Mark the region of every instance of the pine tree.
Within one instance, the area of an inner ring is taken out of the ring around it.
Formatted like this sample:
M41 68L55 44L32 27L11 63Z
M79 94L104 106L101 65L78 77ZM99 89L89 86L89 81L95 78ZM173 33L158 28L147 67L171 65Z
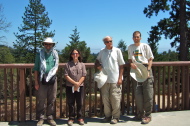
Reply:
M149 34L150 35L148 41L150 45L151 42L152 46L156 47L158 46L158 42L161 38L162 35L164 35L166 39L170 39L171 41L171 47L177 47L177 51L179 51L180 55L180 60L188 60L188 52L190 48L190 39L189 35L190 27L188 23L189 23L190 15L190 1L188 0L152 0L150 5L144 9L144 14L146 14L146 17L151 18L155 13L156 17L160 11L166 12L168 11L170 16L167 18L162 19L158 22L156 26L152 26L150 31Z
M60 59L61 62L68 62L69 60L69 54L73 49L77 49L81 52L82 56L83 62L88 63L86 62L91 62L93 61L93 57L90 53L90 47L87 47L87 45L85 41L81 41L79 40L80 38L78 30L77 32L77 27L75 27L74 31L73 29L73 34L70 35L72 36L68 37L71 39L70 44L66 44L68 45L60 52L62 53Z
M24 16L22 17L23 21L23 25L20 25L22 26L18 28L21 34L17 33L14 33L17 39L16 42L13 42L13 45L16 50L15 56L17 59L17 61L25 63L33 63L35 58L35 56L38 51L42 46L41 43L44 39L46 37L52 37L55 35L54 31L47 32L49 31L47 31L51 24L52 24L52 20L50 20L48 16L48 12L45 11L45 7L41 2L41 0L29 0L29 5L26 7L25 8Z
M119 42L117 47L121 49L119 50L121 50L125 61L129 60L128 59L127 45L126 44L124 40L123 42L122 38Z

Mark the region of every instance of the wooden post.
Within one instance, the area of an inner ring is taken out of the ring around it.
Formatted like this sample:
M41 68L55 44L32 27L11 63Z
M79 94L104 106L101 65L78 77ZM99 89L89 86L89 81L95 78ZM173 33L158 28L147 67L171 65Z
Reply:
M26 112L25 107L25 94L26 96L25 91L25 69L24 68L20 68L20 121L25 121L25 110Z

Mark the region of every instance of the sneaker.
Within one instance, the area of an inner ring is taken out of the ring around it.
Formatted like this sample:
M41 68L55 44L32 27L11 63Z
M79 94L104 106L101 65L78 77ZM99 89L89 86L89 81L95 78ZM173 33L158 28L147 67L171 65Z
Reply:
M56 122L52 119L48 119L47 122L52 126L56 126Z
M79 125L84 125L84 120L83 119L79 119L78 121Z
M42 119L40 119L37 124L37 126L42 126L44 122L44 120Z
M68 126L72 126L74 121L75 120L68 120Z
M102 123L105 123L110 122L112 117L105 117L102 121Z
M115 118L111 120L110 124L117 124L119 120Z
M147 124L151 121L151 117L146 117L142 119L141 123L143 124Z

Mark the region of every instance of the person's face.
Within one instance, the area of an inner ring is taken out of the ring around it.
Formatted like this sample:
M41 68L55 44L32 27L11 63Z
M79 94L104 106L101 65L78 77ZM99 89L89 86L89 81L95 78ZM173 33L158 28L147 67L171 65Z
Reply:
M53 46L53 44L51 43L46 43L48 42L44 43L43 44L45 48L45 49L50 50Z
M133 39L134 43L140 43L141 38L139 33L135 33L137 34L134 34Z
M106 45L106 48L111 49L112 47L112 38L107 38L104 40L104 44Z
M78 60L78 57L81 55L77 52L79 51L74 50L71 55L71 56L73 59L74 60Z

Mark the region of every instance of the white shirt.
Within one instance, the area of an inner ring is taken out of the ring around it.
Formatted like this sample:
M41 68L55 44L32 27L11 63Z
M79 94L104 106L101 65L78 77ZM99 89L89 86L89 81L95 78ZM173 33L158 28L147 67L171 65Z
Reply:
M128 48L128 59L133 59L132 56L134 56L136 61L140 63L147 64L148 64L148 60L151 58L154 59L154 57L152 53L151 49L149 45L144 43L140 43L140 45L138 46L134 45L136 44L131 44Z
M120 49L115 47L111 47L113 48L111 50L105 49L107 48L102 49L98 55L97 60L101 63L103 68L106 72L106 73L108 76L106 83L116 83L118 82L119 72L119 67L120 65L124 65L125 64L122 53Z

